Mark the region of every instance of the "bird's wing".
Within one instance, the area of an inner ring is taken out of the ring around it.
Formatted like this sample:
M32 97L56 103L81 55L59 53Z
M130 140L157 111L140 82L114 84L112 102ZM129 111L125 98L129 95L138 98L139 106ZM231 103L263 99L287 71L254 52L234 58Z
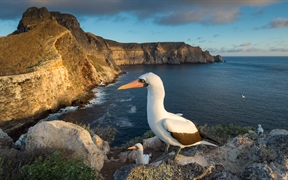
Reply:
M149 154L143 154L144 165L145 164L149 164L150 157Z
M183 118L182 119L164 118L162 122L163 127L170 133L172 137L178 141L180 143L184 145L190 145L195 143L201 141L201 138L199 133L196 127L193 122L190 121Z

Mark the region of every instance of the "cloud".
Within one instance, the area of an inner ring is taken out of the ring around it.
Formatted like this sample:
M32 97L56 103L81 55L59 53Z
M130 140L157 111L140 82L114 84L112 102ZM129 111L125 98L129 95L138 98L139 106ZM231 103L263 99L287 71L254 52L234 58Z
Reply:
M280 18L279 18L272 20L269 24L270 28L283 28L288 27L288 19Z
M262 52L288 52L288 47L283 47L279 48L275 47L271 47L267 49L252 47L249 48L245 47L244 48L234 47L230 48L222 47L220 49L216 48L207 48L208 51L213 54L230 53L245 53Z
M206 25L231 23L237 20L241 14L241 7L246 6L260 7L275 3L279 0L248 0L234 1L220 0L216 1L206 0L168 0L170 1L162 0L155 0L143 1L137 0L133 1L129 0L87 0L83 1L71 0L23 0L19 1L11 0L0 0L0 19L7 20L18 19L26 9L32 6L41 7L45 7L50 11L59 11L65 13L69 13L74 15L78 18L87 16L104 17L111 17L123 14L132 15L139 20L149 19L156 24L173 26L191 23L197 23ZM114 20L123 20L122 17Z
M216 34L212 37L215 38L219 36L219 34Z
M270 22L266 25L261 27L261 29L266 29L281 28L288 28L288 19L284 18L278 18L276 19L275 19ZM260 28L256 28L254 29L258 29Z
M274 51L279 52L288 52L288 47L283 47L281 48L270 48L269 51L273 51L276 52Z
M252 44L248 42L245 43L240 45L241 46L250 46Z

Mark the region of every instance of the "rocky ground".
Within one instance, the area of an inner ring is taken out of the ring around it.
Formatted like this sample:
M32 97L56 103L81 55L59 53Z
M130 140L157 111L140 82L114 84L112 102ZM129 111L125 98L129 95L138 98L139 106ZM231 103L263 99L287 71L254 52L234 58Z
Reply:
M20 156L27 154L21 158L21 164L30 158L29 153L37 151L39 147L49 149L59 148L70 152L71 156L76 157L82 157L84 163L94 169L99 170L104 179L110 180L161 179L225 179L230 180L255 179L288 179L288 131L283 129L275 129L263 135L257 135L253 130L230 139L224 144L218 147L202 145L182 149L176 160L171 160L176 149L174 146L170 148L168 156L160 157L163 153L164 149L164 145L156 136L143 140L144 154L152 153L152 157L148 165L135 165L136 152L125 149L128 147L116 147L110 148L108 142L103 140L96 134L91 135L87 130L77 125L58 120L54 121L44 121L30 128L25 138L20 138L20 140L14 143L12 139L5 133L1 129L0 134L0 149L6 149L0 151L0 157L6 157L1 153L12 154L13 159L19 159ZM10 148L13 146L23 150L23 151Z
M104 161L104 165L100 172L104 178L106 180L114 180L114 178L113 176L117 169L120 169L121 167L135 164L135 161L131 160L128 160L124 162L120 160L116 160L119 159L119 155L122 151L121 149L116 147L117 148L111 148L111 150L109 154L108 153L108 158L109 160ZM163 151L161 150L156 150L152 148L147 148L144 153L147 154L152 153L151 162L152 162L162 155ZM112 159L114 159L115 160L110 160Z

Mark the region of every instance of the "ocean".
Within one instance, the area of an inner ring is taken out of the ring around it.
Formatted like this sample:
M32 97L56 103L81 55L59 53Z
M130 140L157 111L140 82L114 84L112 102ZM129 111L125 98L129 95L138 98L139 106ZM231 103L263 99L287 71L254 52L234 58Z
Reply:
M182 113L184 117L192 121L197 125L234 124L244 126L251 126L257 128L257 124L261 124L266 133L275 128L284 128L288 129L288 57L222 57L227 62L208 64L157 65L144 65L122 66L120 68L127 73L121 76L115 84L111 84L106 87L99 87L92 90L98 95L96 99L91 100L91 103L84 108L70 107L63 109L57 113L51 115L46 119L61 119L70 122L82 123L94 127L99 125L104 127L109 126L116 127L118 131L114 142L111 146L117 146L122 144L137 136L141 136L142 134L150 129L147 122L146 111L146 104L147 92L146 88L117 91L118 87L131 81L136 79L141 75L147 72L152 72L160 76L164 84L166 94L164 102L166 110L175 113ZM242 99L242 94L246 97Z

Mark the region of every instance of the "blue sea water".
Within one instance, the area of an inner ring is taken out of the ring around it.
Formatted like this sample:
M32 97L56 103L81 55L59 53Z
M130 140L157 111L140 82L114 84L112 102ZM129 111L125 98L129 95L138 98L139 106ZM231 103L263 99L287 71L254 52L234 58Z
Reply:
M161 65L145 65L123 66L120 68L127 73L119 78L117 82L106 87L100 87L93 90L99 96L92 101L86 108L69 108L61 111L55 116L51 115L49 119L61 119L71 122L85 123L92 127L99 125L104 126L113 126L117 128L118 132L113 145L121 145L136 136L140 136L149 129L146 117L146 100L147 92L146 88L117 91L118 87L131 81L136 79L141 75L147 72L153 72L161 77L165 88L166 94L164 103L167 111L178 113L182 113L184 117L199 125L228 124L235 124L245 126L252 126L256 128L257 124L261 124L264 130L268 133L271 129L278 128L288 128L288 57L222 57L227 62L208 64ZM242 94L247 97L242 99Z

